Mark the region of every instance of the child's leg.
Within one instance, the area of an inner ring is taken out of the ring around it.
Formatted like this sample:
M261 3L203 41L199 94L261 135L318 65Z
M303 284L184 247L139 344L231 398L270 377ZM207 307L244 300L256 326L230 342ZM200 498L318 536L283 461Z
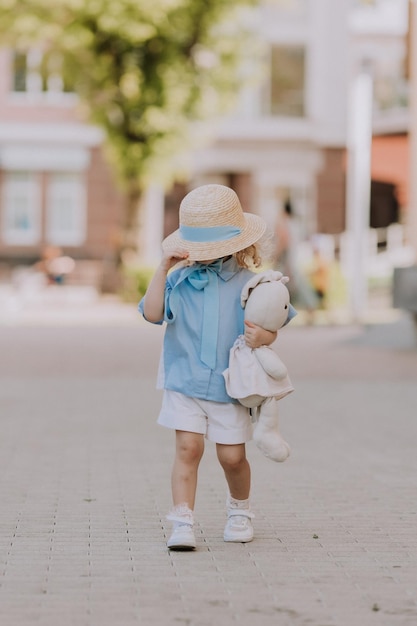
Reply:
M176 506L186 503L191 510L194 509L197 481L198 468L204 451L204 436L200 434L184 431L176 430L176 453L172 471L171 479L173 503Z
M229 488L229 494L227 500L227 511L228 519L224 531L224 540L231 542L247 542L252 540L254 535L251 520L253 516L250 509L249 497L250 489L250 479L251 477L250 466L246 458L245 444L227 445L221 444L217 444L217 454L224 471Z
M246 457L246 453L245 444L226 445L224 444L216 444L218 459L224 471L227 483L229 487L230 495L237 500L245 500L249 498L250 489L251 473L250 466Z
M173 531L166 545L172 550L193 550L196 546L196 542L193 529L194 521L193 513L196 492L198 468L204 449L204 439L203 435L186 431L176 431L176 453L172 471L172 484L173 508L167 518L173 522Z

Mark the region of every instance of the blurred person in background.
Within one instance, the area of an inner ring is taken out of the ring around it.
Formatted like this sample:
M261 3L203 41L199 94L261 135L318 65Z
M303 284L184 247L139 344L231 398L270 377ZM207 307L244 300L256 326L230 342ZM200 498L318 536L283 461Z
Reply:
M326 308L326 299L328 294L330 282L330 269L329 264L321 252L317 239L313 237L312 240L312 259L308 271L308 277L318 302L318 308L322 309Z
M307 311L309 321L311 322L315 310L319 305L319 299L308 278L299 266L298 257L298 249L301 242L301 235L299 222L293 211L291 201L287 199L284 205L284 210L278 218L275 229L276 243L276 249L274 263L274 268L280 271L291 279L288 286L290 292L291 300L297 308L304 309Z
M75 269L75 262L71 257L63 255L61 248L54 246L47 246L43 249L40 261L35 264L35 269L43 273L47 280L47 285L60 285L64 283L66 277Z

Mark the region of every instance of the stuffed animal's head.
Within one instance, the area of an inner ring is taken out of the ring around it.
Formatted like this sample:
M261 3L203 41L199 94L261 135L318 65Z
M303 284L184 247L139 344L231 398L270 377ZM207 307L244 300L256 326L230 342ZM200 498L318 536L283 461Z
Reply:
M290 303L290 296L286 284L289 279L280 272L271 270L266 272L258 274L248 281L242 290L241 299L242 308L245 308L245 319L269 331L275 332L289 321L294 314L294 310Z

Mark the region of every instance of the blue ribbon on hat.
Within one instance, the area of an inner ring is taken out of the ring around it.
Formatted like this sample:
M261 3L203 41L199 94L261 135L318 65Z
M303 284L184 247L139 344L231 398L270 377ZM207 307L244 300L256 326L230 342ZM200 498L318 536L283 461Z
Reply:
M238 227L230 225L207 227L193 227L181 225L179 229L179 232L183 240L191 242L198 242L202 243L222 241L231 239L241 234L242 230Z

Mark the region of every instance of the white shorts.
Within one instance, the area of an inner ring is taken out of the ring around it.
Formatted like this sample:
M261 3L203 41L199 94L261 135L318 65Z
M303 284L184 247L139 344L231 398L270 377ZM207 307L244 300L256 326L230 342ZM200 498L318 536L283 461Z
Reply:
M170 390L164 390L162 405L158 420L158 424L172 429L203 434L207 439L216 443L233 445L244 443L252 439L252 425L248 409L240 404L228 403L223 403L188 397L178 392Z

